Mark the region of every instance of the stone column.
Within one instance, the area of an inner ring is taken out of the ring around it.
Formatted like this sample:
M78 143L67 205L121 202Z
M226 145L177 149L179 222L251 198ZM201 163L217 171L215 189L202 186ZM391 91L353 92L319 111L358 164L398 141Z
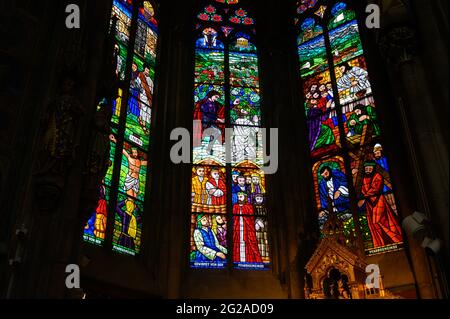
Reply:
M16 243L23 240L17 238L16 231L25 222L19 219L27 196L26 187L30 170L32 139L37 127L36 115L40 110L41 105L36 97L46 91L45 85L49 77L46 72L51 56L44 57L43 48L48 48L51 42L48 35L51 23L46 17L51 14L51 7L56 5L47 1L41 1L36 9L25 2L1 2L0 7L0 18L2 22L0 29L0 35L3 40L0 45L1 60L0 65L0 116L2 123L0 130L0 208L0 284L0 296L6 296L10 276L15 272L15 268L10 267L9 260L16 256ZM41 82L39 84L34 81L38 76Z
M303 110L303 105L296 43L297 33L294 26L294 18L295 8L290 1L283 1L275 2L267 1L260 8L261 13L259 17L262 22L258 26L258 32L261 44L260 49L262 53L260 60L261 68L261 80L264 103L263 118L265 128L279 128L279 134L278 141L270 141L278 143L279 155L279 164L277 173L268 177L268 185L270 189L270 198L271 230L273 234L273 250L277 259L274 262L274 273L288 293L288 298L305 298L304 286L305 268L306 263L313 253L318 236L318 229L314 213L312 180L311 165L308 150L307 130Z
M153 115L155 119L153 147L154 157L151 190L151 195L154 200L150 204L153 218L149 227L149 235L154 241L150 263L156 264L154 270L160 295L166 298L178 298L183 297L184 273L186 269L189 245L187 243L190 226L190 174L191 170L189 164L173 164L170 157L171 146L177 143L170 140L172 130L179 127L188 128L192 127L192 92L193 68L192 23L195 0L178 2L176 11L173 7L173 3L166 1L160 1L160 42L157 92Z
M37 147L28 149L22 154L30 159L26 168L33 173L24 177L24 187L15 224L24 224L27 232L19 238L11 241L11 255L20 254L18 261L8 280L8 298L80 298L78 291L68 291L65 285L66 265L78 263L73 248L79 244L81 233L79 215L84 206L80 205L82 182L90 147L91 123L96 110L96 86L102 59L101 54L106 33L108 1L78 1L81 11L81 29L66 29L65 24L65 7L69 2L64 2L52 7L46 19L51 22L46 29L42 29L43 37L52 39L50 46L41 48L46 57L42 62L45 66L46 89L34 94L26 91L27 102L41 106L33 120L33 130L28 143ZM43 74L32 78L34 84L40 87ZM104 25L105 29L98 27Z
M405 212L405 217L417 210L426 214L432 221L434 229L440 238L445 242L444 246L448 247L448 229L444 229L448 223L448 148L439 125L440 106L435 104L432 97L435 88L430 87L426 77L427 61L423 61L418 49L422 43L416 36L416 31L408 25L383 29L379 43L383 55L389 63L389 71L394 91L398 94L396 107L400 118L401 127L408 155L409 165L417 199L417 206L410 211ZM441 295L436 288L438 281L443 279L435 280L438 273L431 273L424 250L420 246L413 238L408 238L412 262L421 298L436 298ZM447 249L443 248L442 254L448 254Z
M431 99L436 107L436 111L438 115L436 125L439 124L443 140L448 148L448 142L449 132L448 127L449 105L449 92L448 88L449 82L449 63L448 59L449 53L448 43L449 33L448 12L450 3L446 0L436 0L432 1L420 0L408 0L409 7L414 19L417 36L420 40L419 49L418 53L425 67L424 71L426 79L432 92ZM447 244L448 242L448 230L447 232Z

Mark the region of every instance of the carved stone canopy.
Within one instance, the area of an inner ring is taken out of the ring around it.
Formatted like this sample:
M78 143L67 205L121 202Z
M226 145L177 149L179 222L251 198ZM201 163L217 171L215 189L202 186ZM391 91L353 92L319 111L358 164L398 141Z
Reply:
M367 263L359 256L354 253L345 246L340 244L335 240L331 238L324 238L321 242L313 255L305 267L307 271L311 276L313 280L314 286L319 285L323 278L327 277L329 269L333 267L348 276L349 280L353 282L358 281L364 276Z

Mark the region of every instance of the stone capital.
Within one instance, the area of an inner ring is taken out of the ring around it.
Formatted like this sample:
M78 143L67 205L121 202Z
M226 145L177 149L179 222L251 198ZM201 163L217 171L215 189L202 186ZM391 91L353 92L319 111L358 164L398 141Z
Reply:
M390 63L398 65L411 62L415 57L417 53L417 45L416 32L412 27L408 26L400 26L398 27L394 27L384 31L380 36L378 43L382 56Z

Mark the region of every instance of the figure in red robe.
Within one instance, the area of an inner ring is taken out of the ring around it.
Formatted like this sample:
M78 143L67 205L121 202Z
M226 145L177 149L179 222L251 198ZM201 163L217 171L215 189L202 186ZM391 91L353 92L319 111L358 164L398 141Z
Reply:
M97 207L94 214L93 213L91 217L85 227L84 234L100 239L105 240L105 235L107 219L107 210L106 191L104 186L100 186L100 195Z
M223 133L221 129L218 127L217 123L225 123L225 111L224 106L219 103L218 101L221 95L218 91L212 90L207 94L206 98L198 102L195 107L194 112L194 121L199 121L196 123L194 123L194 130L193 134L194 142L194 147L198 147L201 146L202 137L204 131L209 128L214 128L219 130ZM224 137L222 133L222 145L224 141Z
M363 180L362 194L365 198L358 203L359 208L365 204L368 225L371 232L374 245L374 248L381 247L391 244L400 243L402 242L402 234L401 229L397 221L393 210L382 193L384 185L384 179L381 174L375 171L376 162L372 161L368 161L364 163L365 171L365 176Z
M238 195L238 202L233 207L233 258L236 263L242 262L249 263L263 263L258 246L258 242L256 237L255 220L253 206L247 202L247 194L241 191Z
M220 172L216 169L211 169L211 176L208 180L206 184L206 190L209 196L207 201L207 205L226 208L226 185L224 181L220 177Z

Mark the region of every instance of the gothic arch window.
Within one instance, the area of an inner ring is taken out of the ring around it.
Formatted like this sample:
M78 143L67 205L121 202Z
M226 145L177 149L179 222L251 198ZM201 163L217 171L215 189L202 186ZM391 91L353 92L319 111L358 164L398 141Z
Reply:
M398 222L398 214L387 159L383 152L383 142L376 103L373 95L370 77L359 32L360 26L355 12L351 7L351 2L310 0L297 1L297 17L295 22L298 33L298 50L302 83L302 90L305 102L304 109L307 123L310 153L313 163L312 171L315 193L316 212L322 237L330 235L337 225L342 230L347 243L358 242L363 245L367 255L379 254L401 249L403 244L402 232Z
M208 268L221 269L230 267L253 270L266 269L270 266L267 214L265 200L267 195L265 177L261 167L263 163L262 137L260 132L261 118L261 99L259 85L258 55L255 43L255 21L250 15L245 0L200 1L196 29L195 58L194 110L191 223L189 263L191 268ZM225 141L225 131L231 131L229 141ZM223 146L228 142L230 148Z
M135 255L139 253L141 246L142 221L151 164L149 160L151 120L155 78L155 70L157 54L158 23L155 17L155 3L148 1L114 0L112 4L111 25L115 27L115 57L117 57L117 67L116 74L119 80L119 90L115 101L104 100L99 104L108 103L112 104L110 163L102 184L97 209L92 214L85 227L84 238L86 242L101 246L111 243L113 251L128 255Z

